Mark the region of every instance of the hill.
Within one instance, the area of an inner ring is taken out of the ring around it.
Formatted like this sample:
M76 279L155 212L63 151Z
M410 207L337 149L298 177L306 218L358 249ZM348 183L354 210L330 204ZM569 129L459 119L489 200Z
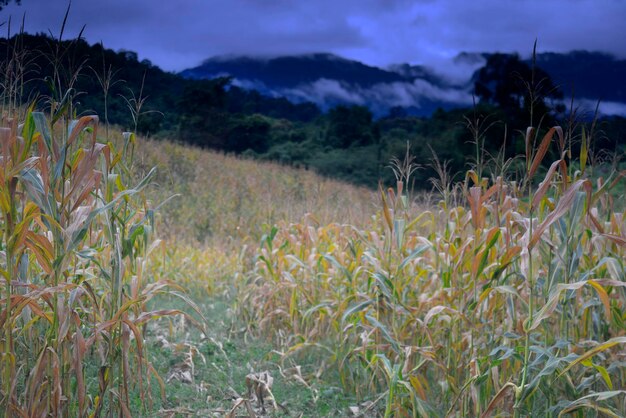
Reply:
M50 99L60 102L67 91L73 102L73 107L78 114L100 114L103 120L146 134L153 134L167 132L166 136L173 137L179 129L181 121L181 110L189 99L185 95L209 85L209 89L221 88L219 82L210 83L188 80L176 74L164 71L147 60L140 60L135 52L126 50L114 51L99 44L91 45L82 39L69 40L60 42L44 34L33 35L25 33L8 39L0 37L0 56L7 57L0 66L4 74L2 95L18 94L17 100L25 103L35 100L40 108L45 108ZM320 113L314 105L295 105L284 99L261 96L257 93L234 88L220 98L220 106L230 113L252 114L261 112L272 117L299 120L309 120ZM205 101L204 106L214 106L218 103ZM139 111L136 127L133 113Z
M537 65L544 69L551 77L555 83L559 85L567 98L573 95L575 99L582 99L583 103L588 102L587 106L595 107L596 101L601 100L600 110L607 114L615 114L626 115L626 60L617 58L605 53L586 51L573 51L567 54L543 53L537 55Z

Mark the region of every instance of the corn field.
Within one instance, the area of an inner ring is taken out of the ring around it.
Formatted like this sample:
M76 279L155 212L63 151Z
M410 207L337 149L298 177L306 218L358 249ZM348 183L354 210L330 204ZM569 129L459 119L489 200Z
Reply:
M0 127L0 412L6 417L142 416L154 412L154 397L166 398L167 386L147 354L146 326L151 320L180 314L206 334L206 319L183 289L192 289L194 298L228 297L246 331L271 342L284 368L311 358L319 369L300 379L337 379L344 392L372 402L372 411L385 417L594 416L622 417L626 412L626 221L616 187L623 185L625 173L617 170L601 178L590 163L590 135L582 131L579 156L572 155L572 130L529 128L523 137L525 152L515 171L507 161L493 177L485 177L478 140L475 167L458 183L453 182L444 165L438 165L440 202L417 202L409 191L414 166L408 152L404 161L391 161L398 182L394 188L380 187L377 193L272 165L206 153L172 144L138 141L132 132L111 140L108 121L104 138L98 136L99 120L96 116L75 117L73 84L79 71L67 78L59 67L43 114L19 103L27 58L18 54L5 63ZM163 293L183 301L195 315L175 309L153 309L150 302ZM156 238L157 219L169 241ZM129 103L136 126L142 111ZM51 59L60 61L64 51L57 50Z
M623 212L616 212L610 190L622 180L624 172L592 182L587 163L587 146L584 134L580 157L572 162L561 127L553 127L541 138L533 128L526 132L525 176L516 182L501 176L488 180L469 170L465 181L455 186L448 182L439 183L443 194L441 204L427 211L413 205L405 190L411 164L397 164L398 188L380 189L380 212L371 228L357 228L348 224L281 223L267 231L255 256L256 264L248 277L239 283L238 311L251 330L270 339L281 348L283 363L313 356L329 370L338 370L344 388L365 399L376 399L385 405L384 416L621 416L626 410L626 327L625 265L626 227ZM550 147L557 147L562 158L553 162L546 171L539 169Z

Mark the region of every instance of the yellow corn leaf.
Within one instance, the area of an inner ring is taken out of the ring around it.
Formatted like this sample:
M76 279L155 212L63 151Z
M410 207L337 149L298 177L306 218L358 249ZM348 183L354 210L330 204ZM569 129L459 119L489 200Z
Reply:
M587 161L588 153L588 148L586 131L584 127L583 126L581 143L580 158L580 164L581 172L584 173L585 171Z
M413 375L408 377L411 385L415 391L421 399L426 400L427 395L426 394L424 389L418 377Z
M534 231L529 243L528 248L530 250L534 247L541 238L541 236L545 230L568 211L572 205L577 192L584 183L589 180L579 180L573 184L561 197L556 207Z
M389 229L389 231L393 231L393 223L392 216L389 209L385 195L381 185L380 190L380 191L383 207L383 214L386 224Z
M610 348L618 344L626 344L626 337L615 337L589 350L585 353L572 362L560 373L558 377L560 377L568 371L574 366L592 357L597 354Z
M589 280L588 282L596 291L600 299L604 306L605 310L605 316L608 322L610 321L611 315L610 308L610 304L609 297L603 286L594 280Z
M542 161L548 150L552 139L555 133L557 133L560 139L563 137L562 128L558 126L554 126L548 131L542 140L538 149L534 157L528 174L529 178L533 177Z

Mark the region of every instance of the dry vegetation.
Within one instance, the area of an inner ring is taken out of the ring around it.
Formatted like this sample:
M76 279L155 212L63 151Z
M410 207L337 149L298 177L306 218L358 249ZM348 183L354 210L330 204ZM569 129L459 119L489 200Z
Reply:
M239 245L247 239L252 239L254 243L263 235L263 230L279 221L297 222L309 214L317 223L324 224L337 220L359 226L364 225L375 211L376 203L373 191L318 176L312 172L256 161L238 158L163 141L148 141L141 144L137 151L137 162L141 173L147 173L152 167L157 167L157 175L150 196L157 202L163 202L171 198L159 211L161 222L160 227L163 236L186 240L190 243L201 243L219 247L228 243L224 240L234 240Z
M377 401L382 415L391 416L565 415L573 414L619 416L624 409L624 327L626 295L624 287L624 249L626 238L622 213L614 210L613 188L622 182L623 173L613 173L609 178L590 180L585 147L576 162L566 153L570 138L557 127L540 136L534 129L527 132L526 175L517 181L503 177L482 180L471 170L461 184L439 183L442 199L439 205L415 205L403 186L413 166L397 160L398 187L375 194L330 182L320 185L313 175L166 144L151 144L149 162L155 158L165 167L181 166L164 175L167 180L188 172L186 181L168 181L182 195L180 205L166 210L175 212L188 238L200 224L220 226L213 233L194 237L204 241L207 249L188 253L205 274L180 274L191 286L198 277L211 294L229 289L239 317L251 333L269 339L281 354L284 368L297 365L304 359L317 359L320 368L304 379L334 378L337 370L344 389L363 400ZM544 169L540 166L550 147L560 149L563 157ZM192 194L207 194L202 200Z
M20 68L7 64L0 142L0 409L6 417L83 416L135 416L151 412L154 393L166 396L165 383L152 364L145 340L147 322L164 316L183 315L205 335L207 322L181 286L192 290L192 299L227 295L247 332L271 341L285 370L295 368L305 358L318 363L315 371L296 374L305 385L315 379L337 379L345 392L367 402L368 413L388 416L619 416L626 411L626 359L625 218L614 206L612 189L623 180L624 172L591 181L588 153L589 135L574 138L573 131L527 129L522 177L502 171L498 177L483 179L479 149L475 171L469 171L461 183L451 184L443 166L437 184L442 201L435 205L418 205L406 190L413 168L410 158L394 162L398 186L374 193L317 177L311 173L243 160L164 142L137 141L132 133L112 141L98 136L98 119L90 115L73 121L72 96L50 97L48 113L15 110ZM150 300L163 293L184 301L188 315L177 309L153 309ZM262 393L269 379L251 378L258 385L249 391ZM570 144L582 139L581 155L572 157ZM562 157L553 162L544 161L552 148ZM165 241L156 240L155 231L161 231Z
M146 311L147 302L162 291L178 294L179 285L146 277L142 274L149 266L149 255L158 243L152 239L152 215L142 192L153 176L153 171L133 186L129 185L127 152L134 136L126 135L128 140L121 149L97 142L98 117L87 116L75 121L58 118L56 127L42 113L28 112L21 124L15 119L5 120L5 128L0 129L2 152L0 171L0 195L2 223L2 312L0 319L2 330L2 408L7 416L72 416L99 415L103 409L127 414L130 408L129 387L137 387L141 404L151 404L150 392L152 365L144 356L142 330L147 321L165 315L183 314L176 310ZM61 126L66 134L55 134Z
M614 210L611 189L621 181L622 173L591 183L583 154L576 171L566 152L545 171L539 166L551 145L565 150L567 139L557 127L539 138L533 129L527 133L526 177L517 182L502 177L480 180L472 170L461 185L441 184L445 199L428 210L414 204L403 186L412 165L397 161L398 187L374 193L318 178L312 174L201 151L164 142L136 141L131 134L115 144L97 142L97 119L89 116L67 124L67 134L55 134L44 114L28 112L22 121L6 120L2 132L2 288L2 403L6 415L97 415L104 409L132 414L129 387L139 392L142 404L151 402L149 387L161 381L144 352L143 326L150 318L181 313L177 310L147 311L147 301L164 290L185 299L178 286L192 288L196 296L227 294L250 332L270 339L287 367L305 357L319 360L321 377L331 378L336 370L344 390L372 402L386 416L562 415L568 412L617 416L624 410L624 354L625 333L624 250L626 239L623 214ZM155 207L165 200L158 216L167 242L153 240Z
M520 183L501 178L479 180L472 170L458 189L466 202L453 208L444 201L431 212L416 213L408 207L401 181L396 189L381 191L382 210L376 225L363 229L345 225L280 224L258 248L256 266L239 296L239 311L251 329L268 336L283 349L285 361L314 353L329 367L338 368L343 386L365 398L384 397L384 416L508 416L559 416L567 414L619 416L625 411L624 324L626 298L624 272L625 223L622 213L614 211L609 190L622 180L623 172L593 184L585 175L585 146L578 171L573 171L561 128L553 128L541 139L532 128L527 131L526 175ZM560 148L562 157L539 177L540 164L551 144Z

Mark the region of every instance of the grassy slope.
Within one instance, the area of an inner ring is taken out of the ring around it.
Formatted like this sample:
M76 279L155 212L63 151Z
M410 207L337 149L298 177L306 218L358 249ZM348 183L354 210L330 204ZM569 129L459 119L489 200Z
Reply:
M162 230L160 235L188 242L225 245L227 241L234 241L237 245L249 238L256 239L261 237L264 226L282 220L299 223L306 214L313 214L316 221L321 224L336 222L363 225L373 212L373 194L371 190L356 187L321 177L311 172L273 164L239 158L166 142L149 141L138 145L139 172L145 172L154 166L159 170L153 197L157 201L162 201L173 195L179 195L161 209Z
M158 235L164 238L153 260L153 275L185 285L207 320L210 340L203 340L197 331L181 329L179 323L165 319L149 330L149 350L154 356L155 366L167 383L167 402L161 403L155 382L154 410L145 412L149 415L160 409L164 416L212 415L223 416L232 406L238 395L246 395L245 376L252 371L258 372L268 370L274 378L274 393L278 402L288 409L291 416L343 416L356 401L339 389L307 377L308 387L280 371L296 364L280 364L278 355L272 353L272 345L249 334L243 324L238 324L231 310L237 281L253 264L253 252L264 235L277 221L300 222L304 219L312 225L323 225L334 222L364 225L370 222L376 200L374 192L317 176L312 172L247 160L167 142L140 140L137 146L136 174L140 176L156 165L158 172L157 178L148 195L155 205L173 196L159 211ZM175 379L167 380L171 373L181 366L191 349L193 353L194 376L193 383L182 383ZM300 362L302 373L308 376L316 373L314 359ZM160 299L154 303L162 307L182 307L176 299ZM163 338L173 345L162 346Z

